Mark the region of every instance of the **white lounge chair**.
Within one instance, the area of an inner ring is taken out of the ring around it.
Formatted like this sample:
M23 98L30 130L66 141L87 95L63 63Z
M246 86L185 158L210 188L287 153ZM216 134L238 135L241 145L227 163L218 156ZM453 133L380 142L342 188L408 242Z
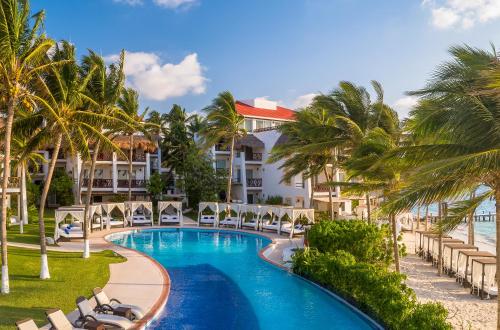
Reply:
M298 224L294 226L293 233L295 235L300 235L305 233L305 229L303 225L299 224ZM291 223L286 223L281 226L281 230L282 232L290 234L292 225Z
M31 319L25 319L16 322L16 326L18 330L39 330L39 329L35 322Z
M259 219L258 216L257 217L253 217L246 220L248 218L244 217L242 218L241 227L252 228L250 229L258 230Z
M277 220L273 220L272 222L268 221L263 222L262 227L263 230L276 231L277 233L278 229L278 226L279 224Z
M238 226L239 222L239 218L237 217L227 217L218 223L223 226L234 226L236 229Z
M151 225L151 220L146 218L145 215L133 215L132 218L132 222L131 220L132 225L143 225L147 224Z
M125 225L125 221L121 220L116 220L112 218L109 218L108 222L110 227L124 227Z
M70 224L61 224L59 228L58 227L59 236L62 237L69 239L74 239L83 238L84 234L81 225L78 223L74 223Z
M46 315L49 322L52 328L52 329L63 330L80 330L84 328L75 327L68 319L64 313L60 310L51 310L46 312Z
M94 288L93 292L95 299L99 308L102 312L111 312L117 308L122 307L126 308L130 308L133 315L134 315L134 319L138 320L144 318L145 312L139 306L126 304L121 303L120 301L114 298L109 298L104 291L100 288Z
M200 224L209 224L214 225L216 220L215 219L215 215L201 215L200 220Z
M123 317L107 314L99 314L94 311L91 306L89 301L84 297L79 297L76 301L77 306L80 313L80 319L83 321L91 319L111 326L119 327L123 329L128 329L134 326L133 322Z
M179 224L180 222L179 216L175 214L176 215L166 214L162 214L160 218L161 225L162 224Z

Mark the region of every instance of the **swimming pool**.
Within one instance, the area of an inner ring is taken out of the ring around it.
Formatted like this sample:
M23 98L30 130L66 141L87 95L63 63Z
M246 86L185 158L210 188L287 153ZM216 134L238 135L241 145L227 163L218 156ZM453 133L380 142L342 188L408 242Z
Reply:
M116 234L111 237L111 241L120 245L138 250L154 258L167 269L171 279L171 289L166 307L161 314L148 328L155 329L372 329L377 327L363 315L318 287L265 261L258 256L260 250L272 242L268 239L260 236L227 231L170 228L145 230Z

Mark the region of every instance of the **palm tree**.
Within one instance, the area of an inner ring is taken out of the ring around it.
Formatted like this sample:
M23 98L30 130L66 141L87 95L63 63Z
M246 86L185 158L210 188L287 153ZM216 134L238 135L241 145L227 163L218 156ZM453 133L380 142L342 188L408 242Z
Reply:
M226 199L228 203L231 201L231 192L234 151L234 148L236 140L246 135L246 131L243 127L244 117L237 112L236 105L233 95L228 91L223 91L212 102L212 104L204 109L207 115L206 118L206 126L202 133L202 134L208 147L220 143L230 148L230 155L229 168Z
M419 104L411 113L414 123L411 133L419 136L426 135L434 139L426 144L402 148L396 156L403 156L411 165L417 167L412 171L411 184L397 195L391 204L393 209L408 209L417 204L428 204L441 201L462 199L482 185L487 186L496 199L496 228L497 255L500 255L500 131L499 118L500 100L499 96L500 58L494 49L490 52L466 46L459 46L449 49L453 59L438 67L426 87L410 94L422 97ZM498 304L498 325L500 329L500 304ZM497 263L497 273L500 274L500 263Z
M1 245L2 263L2 276L1 293L9 293L9 286L6 225L7 221L7 191L9 179L11 172L11 143L12 127L16 109L22 104L29 108L33 108L36 101L32 92L32 82L38 77L36 75L55 63L45 63L47 51L53 46L54 42L41 34L44 17L43 10L31 16L29 0L5 0L0 2L0 83L1 102L6 108L3 168L2 187Z
M91 77L84 95L86 106L96 116L100 118L101 122L86 126L93 134L92 138L94 143L85 204L84 219L84 248L83 257L86 258L90 257L90 253L88 235L89 235L88 216L91 200L93 187L94 175L98 154L101 147L106 147L114 149L123 155L123 152L113 144L110 137L116 133L133 127L132 120L125 121L122 119L128 117L121 109L117 107L117 103L121 95L125 79L123 66L125 53L122 51L118 63L107 66L103 58L94 52L89 50L89 55L84 57L82 63L82 70L84 74Z
M128 200L131 200L132 196L132 175L133 161L134 139L133 137L137 130L142 129L139 126L144 126L143 122L148 110L147 108L142 114L139 114L139 97L138 92L131 88L123 88L121 96L117 102L118 106L127 117L125 120L132 119L138 126L131 128L126 127L125 132L129 137L130 141L129 142L128 170Z

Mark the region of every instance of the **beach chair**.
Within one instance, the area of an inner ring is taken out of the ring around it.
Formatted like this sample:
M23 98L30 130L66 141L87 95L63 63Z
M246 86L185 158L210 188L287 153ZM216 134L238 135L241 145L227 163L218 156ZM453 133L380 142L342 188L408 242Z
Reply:
M52 329L65 330L78 330L83 329L84 322L80 322L80 327L74 325L70 322L65 314L59 309L54 309L56 310L52 310L46 311L46 315Z
M121 303L118 299L114 298L109 298L106 294L101 288L98 287L93 290L93 293L99 310L103 313L107 313L112 312L117 308L123 307L126 308L130 308L135 320L138 320L144 317L145 313L139 306L126 304Z
M39 329L35 322L31 319L25 319L16 322L16 326L18 330L39 330Z
M119 316L107 314L100 314L93 310L89 302L86 298L81 296L77 298L76 302L80 315L79 322L85 322L91 320L97 321L109 326L118 327L124 329L128 329L133 327L134 323L126 318Z

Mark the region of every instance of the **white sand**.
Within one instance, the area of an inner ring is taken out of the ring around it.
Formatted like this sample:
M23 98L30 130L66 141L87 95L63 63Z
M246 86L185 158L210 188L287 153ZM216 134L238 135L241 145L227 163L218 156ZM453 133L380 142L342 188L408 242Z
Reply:
M404 242L407 247L408 256L401 261L401 271L407 275L406 284L415 291L419 301L424 302L434 301L435 302L440 302L449 310L449 321L455 329L496 329L496 314L497 305L496 300L482 300L477 296L470 294L470 289L461 286L452 278L444 274L441 277L437 275L437 269L414 254L414 245L415 235L411 233L404 233ZM457 233L452 236L463 239ZM484 247L479 246L481 250Z

